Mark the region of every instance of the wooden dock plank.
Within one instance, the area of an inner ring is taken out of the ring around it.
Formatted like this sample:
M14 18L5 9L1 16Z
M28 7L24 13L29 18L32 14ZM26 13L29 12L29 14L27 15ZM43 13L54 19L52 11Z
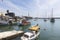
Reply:
M11 31L1 32L0 35L0 40L6 39L10 39L15 37L16 36L20 35L25 32L21 31L17 31L13 30L15 31Z

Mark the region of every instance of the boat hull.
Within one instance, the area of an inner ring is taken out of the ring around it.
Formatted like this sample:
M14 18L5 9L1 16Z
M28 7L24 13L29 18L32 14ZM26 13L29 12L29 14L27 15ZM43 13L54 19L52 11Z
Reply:
M21 40L35 40L40 34L40 32L39 32L36 34L31 38L29 38L21 37Z
M53 18L51 18L50 22L54 23L55 21L55 19Z
M20 23L19 26L26 26L32 24L30 23Z

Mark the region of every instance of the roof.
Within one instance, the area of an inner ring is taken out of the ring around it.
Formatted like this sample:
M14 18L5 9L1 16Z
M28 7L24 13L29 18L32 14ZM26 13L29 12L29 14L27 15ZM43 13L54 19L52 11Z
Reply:
M28 36L32 36L34 34L30 32L25 32L27 33L23 33Z
M38 31L39 30L39 26L31 26L33 27L29 28L29 30Z

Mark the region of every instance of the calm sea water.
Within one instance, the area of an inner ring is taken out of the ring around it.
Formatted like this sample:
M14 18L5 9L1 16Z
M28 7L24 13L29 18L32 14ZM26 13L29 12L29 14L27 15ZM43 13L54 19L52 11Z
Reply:
M40 34L36 40L60 40L60 19L55 19L55 23L51 23L50 20L47 20L45 23L43 19L37 19L36 21L32 20L28 20L31 22L31 25L22 27L23 26L15 26L17 25L13 26L0 26L0 32L9 31L13 30L17 30L18 32L18 30L29 31L27 29L33 25L39 24L39 25L41 29L40 30ZM16 37L18 38L12 39L15 40L20 40L20 37Z

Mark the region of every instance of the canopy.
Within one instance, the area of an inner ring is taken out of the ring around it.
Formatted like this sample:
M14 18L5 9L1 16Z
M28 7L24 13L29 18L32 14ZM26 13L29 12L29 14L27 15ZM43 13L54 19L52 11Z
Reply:
M38 31L40 29L39 26L34 26L30 28L29 29L29 30Z

